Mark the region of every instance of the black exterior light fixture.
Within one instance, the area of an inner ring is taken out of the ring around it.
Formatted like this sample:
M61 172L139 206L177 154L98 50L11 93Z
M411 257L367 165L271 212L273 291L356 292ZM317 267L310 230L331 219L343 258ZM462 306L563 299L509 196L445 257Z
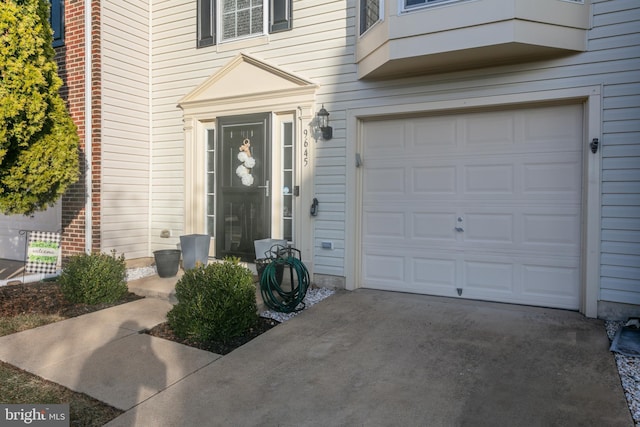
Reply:
M317 123L322 135L322 140L328 140L332 139L332 127L329 126L329 112L325 109L323 104L321 109L317 113L316 118L317 116Z

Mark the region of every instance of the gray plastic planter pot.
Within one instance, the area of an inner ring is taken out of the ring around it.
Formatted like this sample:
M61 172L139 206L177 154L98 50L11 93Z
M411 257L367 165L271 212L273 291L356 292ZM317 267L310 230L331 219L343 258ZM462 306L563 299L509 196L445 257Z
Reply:
M158 275L162 278L174 277L178 273L181 251L177 249L167 249L165 250L158 250L153 252L157 270Z
M180 236L180 243L183 259L183 269L186 270L194 268L199 264L206 266L208 263L210 240L210 236L202 234L193 234L189 235L184 235Z

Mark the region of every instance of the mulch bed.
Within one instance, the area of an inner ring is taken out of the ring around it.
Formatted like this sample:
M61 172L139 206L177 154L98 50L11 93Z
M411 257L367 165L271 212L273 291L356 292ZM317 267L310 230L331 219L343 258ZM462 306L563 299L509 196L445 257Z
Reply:
M65 318L70 318L93 312L117 305L141 299L142 297L130 292L122 299L116 303L92 305L71 303L64 298L58 283L52 281L27 284L21 284L9 285L0 287L0 317L12 317L23 314L58 315ZM279 324L276 320L260 317L257 324L243 335L226 342L201 342L177 337L166 322L158 325L146 332L150 335L169 340L218 354L225 355L244 344Z
M256 326L252 328L243 335L232 339L226 342L212 341L201 342L189 339L184 339L177 336L171 329L168 323L162 323L147 331L149 335L166 339L203 350L209 351L221 355L225 355L279 324L280 323L272 319L260 317Z
M74 317L144 298L130 292L123 298L116 303L91 305L70 303L64 297L57 282L40 282L25 284L8 285L0 287L0 317L11 317L22 314L31 314L58 315L65 318Z

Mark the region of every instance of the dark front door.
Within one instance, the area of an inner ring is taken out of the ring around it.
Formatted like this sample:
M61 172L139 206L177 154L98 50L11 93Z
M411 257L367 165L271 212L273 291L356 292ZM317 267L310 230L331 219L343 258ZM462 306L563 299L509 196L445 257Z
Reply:
M221 173L218 181L216 213L217 220L216 229L216 257L221 258L227 256L235 256L247 261L255 260L254 240L267 238L271 235L270 176L270 117L267 113L258 115L238 116L218 119L218 135L220 135L220 154L218 158L218 169Z

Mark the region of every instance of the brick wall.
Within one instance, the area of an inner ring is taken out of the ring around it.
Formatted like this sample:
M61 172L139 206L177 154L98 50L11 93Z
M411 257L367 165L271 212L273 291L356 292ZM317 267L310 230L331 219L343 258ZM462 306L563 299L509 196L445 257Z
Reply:
M66 102L71 115L78 128L80 140L80 155L81 177L62 197L62 252L63 258L85 251L85 191L86 180L85 131L85 83L84 79L85 69L84 0L65 0L65 41L63 46L56 48L56 58L59 73L64 83L61 93ZM92 251L100 251L101 178L101 79L100 34L100 0L92 0L92 32L91 36L92 64L92 157L91 161L92 173L92 228L91 245Z

